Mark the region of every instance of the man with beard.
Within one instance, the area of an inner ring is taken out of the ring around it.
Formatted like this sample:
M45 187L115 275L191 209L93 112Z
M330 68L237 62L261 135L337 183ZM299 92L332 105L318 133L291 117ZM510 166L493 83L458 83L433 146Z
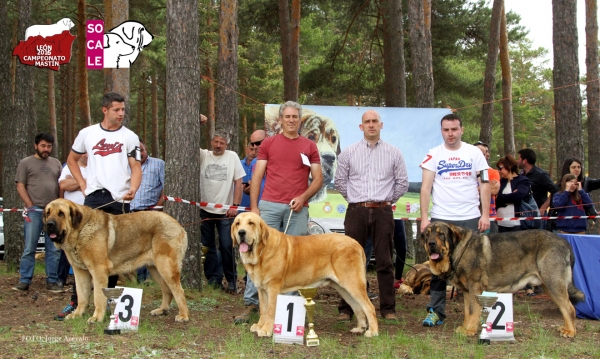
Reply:
M33 278L35 263L35 255L38 239L43 228L43 209L50 202L58 198L59 192L58 179L61 173L62 165L57 159L50 156L54 142L54 137L47 133L40 133L35 138L34 148L37 153L22 160L18 165L15 179L17 191L25 205L24 220L24 251L20 261L20 282L13 289L19 291L27 291ZM63 285L58 282L57 273L60 255L60 251L45 233L45 250L46 287L49 292L60 293L63 289Z

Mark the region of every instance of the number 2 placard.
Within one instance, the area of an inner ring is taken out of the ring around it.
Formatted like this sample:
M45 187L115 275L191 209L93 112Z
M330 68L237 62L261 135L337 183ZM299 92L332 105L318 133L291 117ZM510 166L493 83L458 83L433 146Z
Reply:
M492 309L487 319L487 323L488 325L487 330L490 341L514 341L513 301L513 293L497 293L498 299L496 303L492 307Z
M295 343L302 344L304 339L304 330L306 310L304 306L306 301L305 298L297 296L281 295L277 295L277 301L275 319L273 331L273 339L275 343L286 343L290 344Z
M139 324L139 318L142 299L143 289L124 287L123 295L117 299L117 303L114 314L116 315L115 322L118 329L125 330L132 330L137 331Z

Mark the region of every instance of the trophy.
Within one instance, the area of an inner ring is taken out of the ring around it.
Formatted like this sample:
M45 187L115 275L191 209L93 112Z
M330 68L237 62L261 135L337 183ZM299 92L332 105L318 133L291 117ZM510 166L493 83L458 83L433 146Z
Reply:
M124 288L102 288L103 292L105 296L106 296L108 300L108 304L111 310L110 313L111 313L110 318L110 323L107 329L103 329L105 334L110 335L121 334L121 330L117 328L115 321L116 317L114 313L116 306L116 300L122 295Z
M487 319L490 313L490 308L495 304L498 299L498 296L492 296L476 295L477 302L482 306L480 317L480 323L482 327L482 331L479 337L478 344L490 345L491 341L487 333Z
M319 346L320 343L317 335L314 330L314 326L313 319L315 302L312 300L316 294L317 288L312 287L310 288L303 288L298 290L302 296L306 299L306 303L304 305L306 309L308 320L308 324L309 330L306 336L306 346Z

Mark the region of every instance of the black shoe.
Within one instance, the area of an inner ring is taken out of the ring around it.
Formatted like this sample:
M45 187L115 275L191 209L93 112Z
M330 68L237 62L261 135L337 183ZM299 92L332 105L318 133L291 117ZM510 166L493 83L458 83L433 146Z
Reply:
M12 288L13 290L20 291L28 291L29 287L29 284L23 282L19 282L19 284L18 284Z
M46 287L48 291L52 292L53 293L62 293L64 290L62 283L52 282L48 282Z
M251 305L244 306L244 312L234 318L234 324L240 324L249 323L251 318L254 313L258 313L259 312L259 308L258 306L254 304L249 304Z

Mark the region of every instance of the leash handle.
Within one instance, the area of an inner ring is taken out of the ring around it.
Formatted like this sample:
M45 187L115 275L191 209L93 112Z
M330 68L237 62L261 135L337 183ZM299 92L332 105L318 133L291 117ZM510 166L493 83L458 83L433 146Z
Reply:
M284 234L287 234L287 232L291 218L293 213L293 209L290 210L290 214L288 218L288 219L284 232ZM293 200L291 200L291 202L289 204L290 207L294 205L295 201Z

